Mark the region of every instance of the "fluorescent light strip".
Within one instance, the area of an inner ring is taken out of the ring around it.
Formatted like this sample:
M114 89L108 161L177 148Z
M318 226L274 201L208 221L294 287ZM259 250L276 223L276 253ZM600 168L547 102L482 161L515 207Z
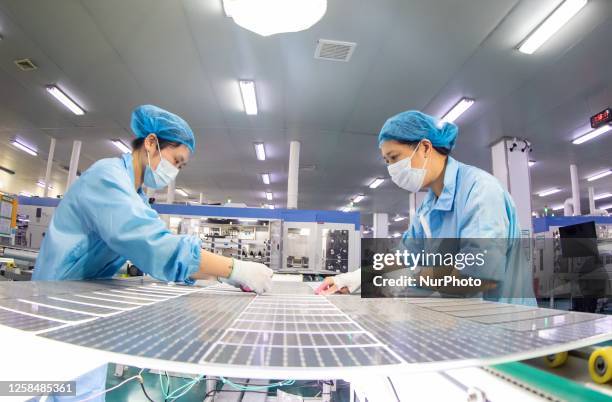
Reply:
M122 141L119 139L112 139L111 141L115 147L124 153L131 153L131 149Z
M564 210L562 209L564 209L564 205L555 205L557 206L553 206L550 208L554 211Z
M37 151L22 143L17 140L13 140L12 139L11 144L17 148L33 156L38 156L38 152Z
M475 101L472 99L466 98L462 98L441 118L440 122L448 122L453 123L457 119L473 105Z
M41 180L38 180L36 184L38 187L45 188L45 182ZM55 189L50 185L47 187L52 190Z
M375 179L369 184L369 188L374 189L378 187L383 183L385 179L380 177Z
M401 233L397 232L396 232L391 236L394 238L400 237L401 235Z
M15 175L15 171L12 170L2 166L0 166L0 171L2 171L6 173L11 175Z
M66 107L76 115L84 115L85 111L58 87L54 85L46 85L46 90L54 97Z
M596 209L603 209L605 210L612 209L612 204L609 204L602 206Z
M349 212L351 211L351 207L349 206L344 206L346 207L342 207L340 210L343 212Z
M529 160L528 162L528 166L531 167L533 167L536 163L536 161L534 160Z
M392 219L396 222L402 221L406 219L407 219L407 217L403 217L403 216L398 215Z
M572 141L573 144L578 145L582 144L612 130L612 125L608 124L591 131L590 131L583 135L573 140Z
M562 190L559 188L554 188L552 189L546 190L539 193L538 194L539 197L545 197L559 192Z
M275 208L274 205L270 204L265 204L264 207L268 209L273 209Z
M262 182L267 185L271 184L270 183L270 174L268 173L262 173L261 176Z
M180 188L176 188L175 191L179 194L185 197L188 197L189 195L184 189Z
M362 201L365 197L366 196L362 194L358 194L353 198L352 202L356 204Z
M266 195L266 199L270 201L273 200L273 193L271 192L266 192L265 195Z
M595 201L607 198L612 197L612 193L606 192L608 193L604 193L593 196Z
M604 171L596 174L587 178L587 181L592 181L597 180L610 175L611 173L612 175L612 170L609 169L609 170Z
M262 161L266 160L266 156L264 144L263 142L253 143L257 159L261 161Z
M241 93L245 112L248 115L257 115L258 111L257 106L257 101L255 89L255 85L254 81L246 80L240 80L239 83Z
M574 16L587 4L587 0L566 0L558 7L535 29L519 47L519 51L526 54L532 54L549 39Z

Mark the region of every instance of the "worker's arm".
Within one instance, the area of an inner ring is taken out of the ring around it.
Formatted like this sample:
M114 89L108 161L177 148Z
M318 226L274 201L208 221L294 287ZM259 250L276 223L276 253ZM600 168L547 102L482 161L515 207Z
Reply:
M144 272L159 280L178 282L187 282L210 275L229 278L234 284L246 286L258 292L262 292L269 289L272 271L262 264L237 261L201 250L201 242L196 236L176 235L170 232L155 210L146 205L131 186L131 182L125 170L118 166L107 164L104 168L92 169L82 179L82 189L79 199L79 212L91 231L97 233L108 246L118 254L130 260Z
M442 278L446 276L461 278L472 277L481 279L482 285L478 287L445 287L435 288L441 293L455 295L462 295L487 291L498 287L506 267L506 254L508 247L508 234L509 223L507 207L503 189L494 179L475 181L462 205L455 205L463 212L460 221L457 241L458 251L462 253L486 253L485 264L481 267L460 270L454 267L427 267L421 268L418 274L425 277L434 278Z
M194 279L207 279L211 277L220 278L228 278L232 272L233 264L233 259L209 252L202 249L201 254L199 270L190 276Z
M201 241L195 237L176 235L170 232L155 210L146 204L134 190L127 171L120 166L109 163L103 163L88 170L81 178L78 210L73 212L81 216L84 223L92 233L96 233L113 251L132 262L144 272L159 280L178 282L189 281L190 276L199 270L201 259Z

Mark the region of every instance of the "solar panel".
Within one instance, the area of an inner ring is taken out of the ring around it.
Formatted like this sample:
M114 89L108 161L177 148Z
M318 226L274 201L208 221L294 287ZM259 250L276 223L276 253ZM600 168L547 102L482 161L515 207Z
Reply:
M140 282L95 281L67 283L30 283L31 287L20 285L21 295L0 283L0 325L37 333L44 338L112 353L118 363L138 365L132 358L149 358L153 368L167 369L179 367L190 372L225 376L231 370L238 370L246 377L312 379L343 375L345 368L362 369L420 371L426 369L440 369L542 356L553 352L612 339L612 317L504 304L472 299L362 299L357 296L334 295L326 297L313 294L313 286L302 283L274 282L272 293L259 296L241 292L217 283L207 287L170 286L162 283Z

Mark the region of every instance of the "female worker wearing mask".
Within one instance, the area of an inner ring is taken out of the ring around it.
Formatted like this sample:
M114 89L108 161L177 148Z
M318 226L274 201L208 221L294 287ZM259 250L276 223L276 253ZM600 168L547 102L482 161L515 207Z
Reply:
M441 123L435 118L418 111L407 111L389 118L385 123L378 137L378 144L392 180L399 187L409 192L417 192L422 189L429 189L416 214L417 219L412 219L409 229L404 235L404 242L414 239L434 238L479 239L516 239L521 236L514 202L495 177L480 169L457 161L449 155L454 146L458 133L458 126L447 122ZM326 278L316 292L321 294L346 293L357 291L362 283L360 269L352 272ZM521 268L520 272L507 272L511 277L513 294L524 293L520 297L532 298L533 292L529 292L531 282L527 271ZM518 265L504 269L519 271ZM521 299L519 303L532 304Z
M194 135L188 124L178 116L153 105L144 105L136 108L132 114L131 127L136 137L132 144L133 152L114 158L100 160L87 169L70 188L56 210L42 244L33 275L33 280L80 280L112 277L128 259L144 272L161 281L192 283L194 279L216 276L233 285L249 288L258 293L262 293L270 289L272 271L263 264L236 260L201 250L201 240L194 236L174 235L147 202L142 186L158 189L168 186L187 162L196 145ZM76 380L78 399L97 394L96 390L104 390L106 375L106 365ZM103 395L95 400L104 400Z

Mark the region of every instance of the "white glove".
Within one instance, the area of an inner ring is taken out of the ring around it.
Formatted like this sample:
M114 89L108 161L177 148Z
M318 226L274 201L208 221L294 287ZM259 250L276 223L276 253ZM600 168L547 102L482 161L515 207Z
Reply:
M273 272L272 270L263 264L259 263L234 259L232 273L226 282L234 286L239 287L241 286L260 294L271 290L272 280L271 280Z
M340 274L333 277L334 283L339 290L346 286L350 293L353 293L361 287L361 269L359 269L346 273Z

